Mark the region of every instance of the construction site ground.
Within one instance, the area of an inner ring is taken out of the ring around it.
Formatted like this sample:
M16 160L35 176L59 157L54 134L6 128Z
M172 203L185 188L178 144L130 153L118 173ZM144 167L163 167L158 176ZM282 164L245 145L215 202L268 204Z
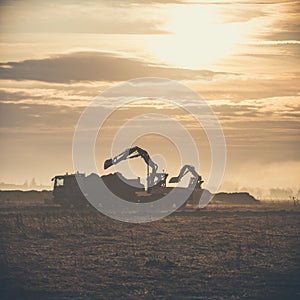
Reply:
M56 205L44 204L42 197L31 201L29 197L18 196L14 200L1 198L0 212L1 232L1 299L300 299L300 270L299 266L300 248L300 207L290 202L262 203L255 205L234 205L210 204L203 210L177 212L159 221L145 224L137 224L123 223L109 218L94 210L64 209Z

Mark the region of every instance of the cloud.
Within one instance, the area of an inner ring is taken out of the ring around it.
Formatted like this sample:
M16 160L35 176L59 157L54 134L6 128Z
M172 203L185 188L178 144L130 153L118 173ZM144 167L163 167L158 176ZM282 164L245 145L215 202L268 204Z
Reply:
M41 134L41 132L47 133L52 132L62 132L65 130L70 132L75 126L82 110L81 108L75 108L64 106L57 106L46 104L42 105L38 104L30 104L0 103L0 123L1 135L6 134L17 133L21 135L30 132L34 134Z
M273 176L276 172L277 167L272 168L274 172L267 172L261 162L267 162L271 163L280 161L291 160L300 161L299 150L299 120L289 115L300 111L299 102L290 98L282 99L266 99L259 101L245 101L238 103L227 101L212 101L212 107L219 117L224 130L228 149L229 161L236 163L228 169L232 171L227 178L239 182L240 186L250 182L253 186L258 186L257 179L260 175L268 178L263 185L271 184ZM51 178L49 169L54 173L71 169L65 163L71 159L72 138L74 129L82 111L82 107L76 107L52 105L48 102L38 104L18 102L0 104L0 119L2 146L2 172L7 173L9 176L22 165L20 179L25 178L26 173L23 169L31 170L30 165L34 162L41 167L36 169L37 175ZM142 106L116 112L105 126L105 131L100 135L106 139L113 139L115 132L130 118L148 111L147 107L142 102ZM192 126L196 123L184 112L165 108L157 113L168 113L177 118L191 133L199 143L201 152L205 147L204 140L198 126ZM241 167L245 161L249 162L250 169ZM99 114L103 113L107 108L104 104L99 110ZM161 126L163 122L155 122L155 126ZM206 154L200 157L206 162ZM16 93L16 98L20 98L21 93ZM29 92L25 95L28 100L30 96ZM287 166L286 172L292 169ZM110 143L104 143L105 148ZM148 107L153 111L155 107ZM289 114L288 118L283 114ZM42 91L38 93L43 96ZM12 92L10 98L14 97ZM287 184L287 179L283 186Z
M249 69L247 68L248 73L238 76L224 75L226 76L217 76L211 81L192 81L188 82L189 86L203 96L206 100L229 100L234 102L238 102L246 100L257 100L269 98L269 101L276 101L275 97L299 97L299 91L298 85L299 81L299 75L297 72L293 73L292 70L286 70L286 72L271 73L251 74ZM251 60L249 59L247 63L247 66L251 67ZM239 71L237 67L235 71Z
M147 5L158 4L175 4L194 5L198 4L199 5L233 5L240 4L251 5L255 4L259 5L272 4L277 4L289 2L293 2L295 1L273 0L255 0L251 1L247 0L218 0L214 1L210 0L204 0L200 1L192 0L107 0L104 2L114 5L119 6L138 5L142 5L149 4Z
M130 58L107 52L74 52L76 53L62 54L42 59L38 59L26 60L18 62L14 62L0 63L0 79L25 80L31 80L61 83L67 83L77 81L123 81L140 77L163 77L173 79L193 79L200 78L211 79L218 74L225 74L206 70L195 70L172 68L151 64L136 58Z
M166 32L159 27L164 23L164 19L157 13L157 8L153 7L133 7L129 10L127 5L112 5L105 1L85 1L83 4L82 1L71 1L66 0L62 1L0 1L1 32L16 33L86 33L109 34L161 34Z
M299 24L287 23L289 24L281 22L283 23L281 24L277 24L278 28L277 32L267 34L265 38L268 40L279 41L298 41L299 43L300 37L300 26ZM299 13L297 20L299 20L300 15ZM291 20L289 21L293 22L293 20ZM297 22L296 19L295 22Z
M300 13L300 3L296 1L282 1L277 4L279 5L270 6L266 6L264 10L267 14L266 15L264 26L257 32L256 37L260 40L262 39L266 41L299 41L300 37L300 27L299 23Z
M234 4L234 10L232 6L232 3L225 3L227 4L222 3L224 4L220 6L220 10L221 16L224 22L229 23L233 23L237 22L238 23L247 22L250 20L259 18L263 17L267 15L267 12L264 11L265 6L263 5L256 5L252 3L240 3Z
M78 91L76 87L64 86L65 89L59 88L34 88L34 90L27 88L0 88L0 100L2 103L27 104L34 104L49 105L60 106L85 107L97 94L97 90L92 94L93 89L89 94L87 91Z
M215 66L221 69L222 67L228 72L244 73L240 77L228 78L229 79L236 79L236 89L245 91L248 84L248 90L254 91L253 96L257 93L258 97L265 97L268 95L261 95L260 92L268 91L269 96L276 96L277 91L279 95L291 95L299 92L297 81L299 81L299 58L300 44L296 41L261 41L263 40L252 43L248 43L240 45L239 51L228 56L216 63ZM239 88L243 86L243 89ZM274 92L272 94L272 88Z

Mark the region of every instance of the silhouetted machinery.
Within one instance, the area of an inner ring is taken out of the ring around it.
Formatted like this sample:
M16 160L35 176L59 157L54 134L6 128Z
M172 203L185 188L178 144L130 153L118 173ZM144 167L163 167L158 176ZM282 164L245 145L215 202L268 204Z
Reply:
M194 167L190 165L184 165L180 171L179 175L176 177L172 177L169 181L169 183L176 183L180 182L183 177L190 172L194 177L191 177L190 179L189 186L187 187L192 188L194 187L202 189L201 188L202 184L204 181L203 181L201 176L196 172Z
M166 180L168 176L168 174L164 173L159 173L157 172L158 168L157 164L153 162L153 161L150 157L147 151L137 146L135 146L135 147L127 149L125 151L118 155L105 161L104 164L104 169L106 169L124 160L130 159L138 157L142 157L145 162L147 165L147 182L146 191L148 191L149 192L151 188L156 187L166 187Z
M147 151L137 146L135 146L124 151L115 157L107 159L104 163L104 169L107 169L114 165L126 160L141 157L147 165L147 177L146 186L142 185L139 179L128 179L119 173L104 175L100 177L94 173L87 176L82 173L58 175L51 179L54 181L53 198L54 202L66 206L88 206L89 204L79 186L84 186L90 184L100 184L104 183L114 194L130 202L145 202L154 201L161 198L172 190L174 187L167 187L166 182L168 175L167 173L159 173L157 164L151 159ZM181 181L183 177L189 173L192 175L187 189L193 189L190 199L197 198L199 201L199 192L202 192L202 186L203 181L201 176L197 173L194 167L189 165L184 165L180 171L178 176L170 179L169 183L177 183ZM197 194L197 197L193 197L193 194Z
M65 175L58 175L52 178L52 181L54 181L53 198L54 202L63 206L85 206L88 204L78 184L79 181L86 181L86 176L82 173L70 174L66 173Z

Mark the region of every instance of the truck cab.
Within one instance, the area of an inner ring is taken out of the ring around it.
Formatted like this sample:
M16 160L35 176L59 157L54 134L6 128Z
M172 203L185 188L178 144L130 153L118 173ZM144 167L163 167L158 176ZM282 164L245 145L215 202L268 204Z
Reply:
M54 181L53 194L54 202L61 205L66 206L78 206L78 204L88 204L78 185L78 181L84 181L85 177L84 173L69 174L67 173L64 175L58 175L52 178L52 181Z

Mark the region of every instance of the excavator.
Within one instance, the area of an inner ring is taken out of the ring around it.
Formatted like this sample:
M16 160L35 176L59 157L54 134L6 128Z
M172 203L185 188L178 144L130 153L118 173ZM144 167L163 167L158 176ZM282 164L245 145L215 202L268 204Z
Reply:
M147 165L147 186L145 187L147 192L150 192L151 188L156 187L166 187L166 180L168 176L168 174L164 173L159 173L157 172L158 168L158 166L150 157L147 151L137 146L134 146L136 147L126 149L126 150L121 153L113 158L107 159L104 163L104 169L106 169L110 167L119 163L120 162L125 160L134 158L139 157L143 158L143 159ZM151 167L151 172L150 170Z
M201 176L197 173L194 167L195 166L188 165L184 165L181 169L177 177L172 177L169 181L169 183L180 183L183 178L183 177L189 173L193 174L190 178L189 183L187 188L193 191L190 196L188 200L188 201L185 202L181 208L182 209L183 209L189 206L192 207L198 207L199 205L199 200L204 190L202 189L202 185L203 181Z
M104 183L111 191L111 192L125 200L132 202L151 202L160 199L172 191L175 187L167 187L166 182L168 173L158 173L158 166L150 157L147 151L137 146L127 149L115 157L105 160L104 165L105 170L125 160L141 157L147 165L147 180L145 186L140 183L139 179L127 179L120 173L116 173L100 176L93 173L87 176L82 173L58 175L53 178L54 183L53 196L53 202L65 206L78 206L83 207L87 206L87 201L84 194L79 188L78 183L81 182L81 185L98 185ZM170 179L169 183L177 183L181 181L183 177L189 173L193 174L187 188L192 191L191 195L187 202L195 200L199 201L199 194L203 191L201 186L203 182L202 177L198 174L193 166L189 165L184 165L181 169L178 176Z
M183 177L190 172L194 177L191 177L189 183L188 187L190 188L194 188L193 187L202 189L202 183L205 181L203 181L201 176L197 173L194 167L190 165L184 165L180 171L179 175L176 177L172 177L169 181L169 183L176 183L180 182Z

